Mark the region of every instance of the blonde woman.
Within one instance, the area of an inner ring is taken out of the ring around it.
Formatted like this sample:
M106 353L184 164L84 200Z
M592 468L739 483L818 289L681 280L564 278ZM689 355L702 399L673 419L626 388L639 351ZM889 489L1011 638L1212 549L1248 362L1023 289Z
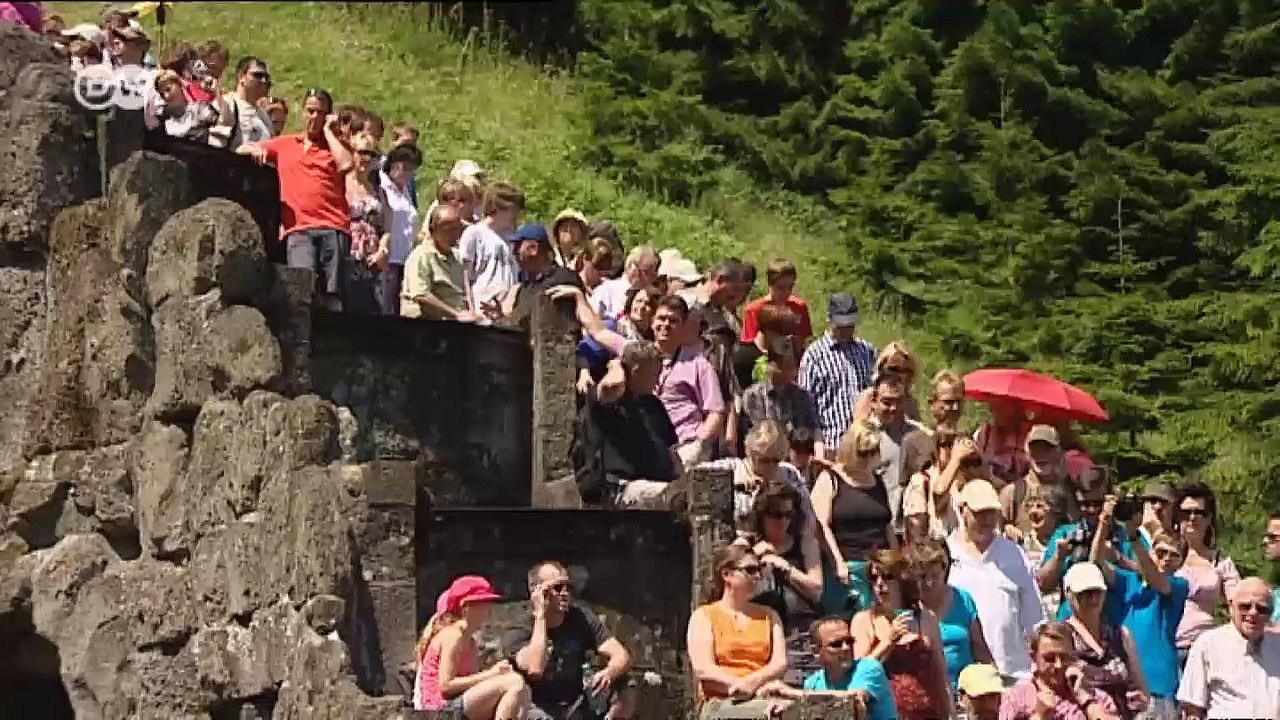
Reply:
M484 670L479 670L479 652L475 637L489 619L492 602L501 598L486 578L472 575L457 578L437 601L437 612L426 625L417 649L418 675L415 685L414 705L416 710L461 712L467 720L525 720L530 700L528 686L506 659Z
M888 375L897 376L903 384L906 400L906 416L909 421L920 421L919 407L914 395L914 382L919 373L919 368L916 356L908 350L902 342L894 341L885 346L876 360L872 382L860 395L855 405L854 421L871 419L873 412L872 397L878 378Z
M867 573L867 562L876 549L897 548L897 540L891 528L892 517L887 488L875 471L880 463L880 432L878 426L867 420L855 420L843 437L831 462L814 458L812 462L824 468L817 478L811 493L812 505L835 565L837 583L828 582L822 601L826 610L848 616L860 609L867 608L872 600L872 592Z
M757 496L765 486L772 482L781 482L793 488L804 498L808 497L807 487L799 471L786 461L789 451L789 442L785 427L776 421L767 420L752 428L744 442L745 458L729 458L703 463L700 467L729 470L733 473L735 520L740 527L744 527L751 513ZM816 519L813 505L805 500L801 509L807 520Z

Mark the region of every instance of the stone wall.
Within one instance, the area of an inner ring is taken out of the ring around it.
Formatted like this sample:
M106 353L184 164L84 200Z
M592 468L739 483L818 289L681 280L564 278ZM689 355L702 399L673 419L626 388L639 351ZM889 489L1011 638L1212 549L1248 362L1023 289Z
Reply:
M465 574L484 574L509 601L499 604L481 640L487 660L508 656L518 649L519 633L530 625L527 572L534 563L554 558L568 566L579 601L592 608L630 651L634 676L655 675L664 679L661 685L642 687L640 718L681 718L689 708L682 681L686 664L681 651L690 607L688 584L679 580L691 577L691 557L687 529L680 519L667 512L641 511L471 509L450 510L432 509L419 513L418 625L422 626L434 611L435 600L455 577Z

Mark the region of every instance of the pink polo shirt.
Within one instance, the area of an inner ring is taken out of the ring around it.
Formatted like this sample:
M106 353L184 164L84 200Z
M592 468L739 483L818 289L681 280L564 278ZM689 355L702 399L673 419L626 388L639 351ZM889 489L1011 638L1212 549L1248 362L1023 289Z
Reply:
M661 400L674 427L680 444L696 440L698 429L709 414L724 411L725 407L715 370L695 346L686 346L679 349L673 357L664 361L655 394Z

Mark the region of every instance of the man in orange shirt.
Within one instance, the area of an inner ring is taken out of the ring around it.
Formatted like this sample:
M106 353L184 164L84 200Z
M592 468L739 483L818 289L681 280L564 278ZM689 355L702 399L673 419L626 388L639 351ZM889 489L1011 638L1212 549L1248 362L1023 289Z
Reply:
M802 351L813 335L811 320L807 304L804 300L792 294L797 280L797 270L793 263L784 259L774 259L766 267L766 279L769 289L769 294L751 302L745 306L741 338L742 343L753 343L759 330L758 314L761 308L767 304L788 308L799 318L799 325L795 333L797 351Z
M251 156L261 164L274 164L279 175L282 206L281 236L286 244L288 266L309 268L317 272L318 291L325 306L334 310L341 309L340 289L344 261L350 249L350 212L345 190L345 176L354 165L354 156L340 133L337 115L332 114L333 100L327 91L311 88L304 95L304 133L276 137L261 143L247 143L236 148L237 153Z

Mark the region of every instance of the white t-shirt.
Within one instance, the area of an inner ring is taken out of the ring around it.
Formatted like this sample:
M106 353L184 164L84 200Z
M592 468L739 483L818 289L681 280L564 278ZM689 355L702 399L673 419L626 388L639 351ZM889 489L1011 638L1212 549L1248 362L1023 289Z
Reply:
M233 125L223 128L215 128L215 135L219 134L227 138L225 146L228 150L233 150L242 144L264 142L272 137L271 122L267 114L247 101L239 99L234 92L228 92L223 96L232 114L232 123L238 123L238 128Z
M413 198L407 193L400 190L385 173L380 173L382 188L387 199L389 222L390 245L388 263L396 265L404 265L415 244L415 239L419 226L419 212L413 203Z
M514 255L508 243L485 222L470 225L463 233L459 245L459 253L466 269L466 276L471 288L472 298L478 309L480 304L494 300L502 295L517 282L518 268Z
M621 314L631 285L629 280L624 276L603 281L591 294L589 303L593 310L603 319L617 319Z

